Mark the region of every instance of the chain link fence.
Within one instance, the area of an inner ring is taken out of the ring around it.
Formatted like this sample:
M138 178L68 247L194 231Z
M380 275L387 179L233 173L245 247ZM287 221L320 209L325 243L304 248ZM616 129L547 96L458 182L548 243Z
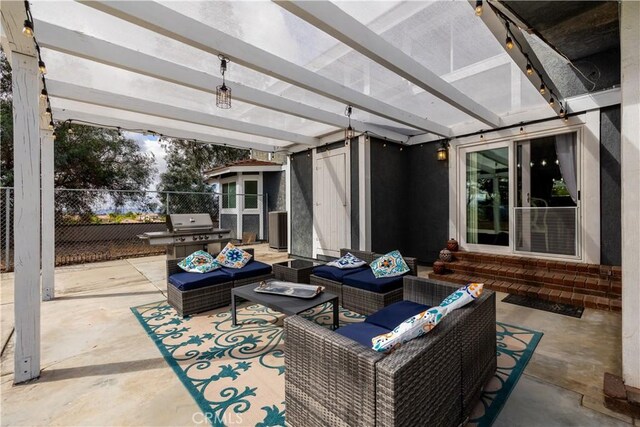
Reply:
M214 193L137 191L69 189L55 189L55 239L56 265L64 265L126 258L159 254L164 254L167 249L163 246L150 246L139 239L137 235L151 231L166 231L166 215L180 213L209 213L214 221L214 226L219 226L220 216L220 202L222 195ZM13 188L0 187L0 231L2 238L0 246L0 269L5 272L13 270Z

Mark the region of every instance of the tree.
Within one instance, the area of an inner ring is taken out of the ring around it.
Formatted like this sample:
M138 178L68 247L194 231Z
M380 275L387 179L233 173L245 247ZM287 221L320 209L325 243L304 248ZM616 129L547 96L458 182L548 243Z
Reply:
M55 130L56 136L54 151L55 164L54 166L55 188L126 190L144 190L150 185L155 161L153 155L141 152L134 140L125 138L115 130L65 123L58 123ZM0 63L2 67L2 82L0 87L1 129L0 166L1 170L0 181L1 186L13 186L13 126L11 68L4 53L0 50ZM92 205L105 195L98 192L58 192L56 199L56 207L58 211L65 211L85 216L92 214ZM121 207L128 203L148 203L145 193L115 193L114 204Z
M166 153L167 170L160 175L159 191L204 192L210 192L210 188L205 181L204 171L232 162L248 158L250 151L178 139L169 138L164 140L163 147ZM214 210L212 203L213 198L195 194L193 195L180 195L178 199L174 198L169 209L170 213L191 212L210 212ZM160 193L161 204L166 212L167 202L166 193Z

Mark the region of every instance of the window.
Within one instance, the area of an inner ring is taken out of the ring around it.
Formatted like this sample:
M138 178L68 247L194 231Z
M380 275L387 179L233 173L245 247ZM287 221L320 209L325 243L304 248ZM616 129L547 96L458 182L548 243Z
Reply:
M222 205L223 209L232 209L236 208L236 182L231 182L227 183L222 183Z
M244 209L258 209L258 181L254 180L249 181L244 181L244 194L245 192L244 201Z

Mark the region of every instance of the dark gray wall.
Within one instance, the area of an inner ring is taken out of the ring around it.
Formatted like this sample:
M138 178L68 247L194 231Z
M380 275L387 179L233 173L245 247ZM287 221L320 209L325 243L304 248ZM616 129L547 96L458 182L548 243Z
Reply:
M448 162L438 161L436 156L439 143L435 142L417 146L405 147L401 152L398 145L389 143L371 138L371 195L372 249L376 252L387 252L397 248L405 255L418 258L420 262L430 264L437 259L439 251L446 246L449 212Z
M237 235L237 214L220 214L220 228L227 229L231 229L231 237L236 238L242 237Z
M400 151L400 145L385 142L375 138L370 138L371 211L371 246L373 251L383 253L397 249L409 256L414 254L407 253L404 239L409 234L408 219L411 215L408 194L408 185L411 181L407 170L408 158L406 150Z
M263 193L267 194L267 212L274 211L282 211L286 210L286 176L284 172L263 172Z
M350 144L351 168L350 177L351 175L351 248L359 248L359 200L359 147L358 140L354 139Z
M621 265L621 177L620 154L621 150L620 119L620 105L601 110L600 145L600 170L601 218L601 263L607 265Z
M437 155L438 143L430 143L405 149L409 158L407 172L410 177L410 182L408 188L408 196L411 215L408 216L409 230L406 243L408 254L417 258L422 262L430 264L438 258L439 251L445 247L448 239L449 201L448 161L437 161Z
M301 152L291 156L291 239L291 244L290 253L297 256L311 258L313 253L312 249L313 241L312 233L313 219L313 184L312 159L309 152Z

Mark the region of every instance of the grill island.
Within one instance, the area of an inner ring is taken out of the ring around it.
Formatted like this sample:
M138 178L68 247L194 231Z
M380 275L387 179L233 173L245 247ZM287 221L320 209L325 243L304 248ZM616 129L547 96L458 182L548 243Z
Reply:
M204 250L214 254L219 252L222 246L231 240L231 230L214 228L214 224L209 214L171 214L166 216L167 231L149 232L138 235L138 237L148 244L153 246L160 245L167 245L167 259L183 258L198 250Z

